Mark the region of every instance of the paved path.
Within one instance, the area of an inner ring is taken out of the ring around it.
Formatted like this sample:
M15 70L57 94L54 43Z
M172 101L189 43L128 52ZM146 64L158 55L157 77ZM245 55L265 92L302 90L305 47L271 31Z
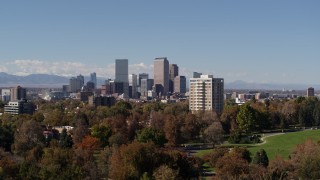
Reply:
M273 136L282 135L286 133L272 133L270 134L263 134L261 139L262 141L262 143L254 144L257 145L262 145L266 143L266 141L267 143L266 138Z

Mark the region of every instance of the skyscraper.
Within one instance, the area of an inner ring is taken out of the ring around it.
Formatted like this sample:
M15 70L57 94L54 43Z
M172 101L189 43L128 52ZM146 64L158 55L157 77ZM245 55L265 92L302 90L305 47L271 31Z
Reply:
M21 100L26 99L26 89L21 87L22 86L18 86L10 89L11 94L10 97L11 101L17 101Z
M169 90L170 92L174 92L174 81L175 77L179 75L179 69L177 65L178 64L170 64L169 67Z
M77 76L77 78L73 77L69 79L69 91L73 93L78 92L80 91L83 85L82 83L84 82L80 76Z
M200 77L202 74L203 73L193 72L193 78L200 78Z
M161 94L161 96L167 94L169 90L169 62L166 57L162 57L164 58L156 58L154 61L154 83L156 87L160 87L156 91L158 95Z
M128 59L116 59L115 62L116 66L115 67L115 82L119 82L123 83L123 89L124 97L129 97L129 88L128 71Z
M307 90L307 97L313 97L314 95L314 88L313 87L309 87Z
M97 82L96 73L94 72L90 74L90 81L94 83L94 89L98 88L97 87Z
M174 80L174 92L179 93L186 93L186 77L184 76L176 76Z
M80 75L77 76L77 78L80 82L80 86L83 87L84 85L84 76L80 74Z
M130 94L129 92L129 97L134 99L137 98L137 75L135 74L130 74L129 77L129 89L131 89Z
M142 79L141 82L141 88L140 86L141 90L140 88L141 92L141 98L147 99L148 95L148 92L150 89L151 91L154 84L154 80L152 79Z
M140 72L139 77L138 85L141 86L141 79L148 79L149 78L149 74L145 73L141 73Z
M177 64L171 64L170 63L169 68L170 79L174 79L175 77L179 75L179 66L178 68Z
M223 109L224 101L224 79L222 78L213 78L213 75L201 75L200 78L191 78L190 81L189 109L193 112L198 111L206 111L215 110L216 113L221 114Z

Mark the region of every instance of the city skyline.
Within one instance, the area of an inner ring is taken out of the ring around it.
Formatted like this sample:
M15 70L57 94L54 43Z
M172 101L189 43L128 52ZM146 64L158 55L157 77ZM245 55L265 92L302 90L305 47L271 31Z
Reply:
M212 74L216 77L223 77L227 83L242 79L247 82L278 83L294 83L317 84L320 80L317 76L320 56L320 22L318 22L320 2L313 0L305 2L295 0L271 1L208 1L197 2L189 1L167 1L155 2L141 1L137 2L123 1L97 1L93 2L79 1L66 1L43 2L31 0L27 2L2 2L0 8L0 21L2 25L0 32L0 72L21 75L41 73L71 76L96 72L98 77L114 78L114 59L129 59L129 74L148 73L152 78L153 74L153 60L157 57L167 57L172 62L179 65L180 74L190 78L193 71Z

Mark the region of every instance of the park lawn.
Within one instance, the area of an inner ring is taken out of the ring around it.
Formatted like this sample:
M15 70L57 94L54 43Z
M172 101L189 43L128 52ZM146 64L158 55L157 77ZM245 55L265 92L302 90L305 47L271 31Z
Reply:
M302 143L306 141L306 140L310 138L316 141L320 139L320 130L304 130L306 131L293 132L280 135L273 136L267 137L265 138L266 142L267 143L261 144L249 144L233 145L235 146L239 146L246 147L250 152L253 157L255 153L261 149L264 149L267 153L269 160L273 160L277 155L287 159L297 145ZM201 157L206 154L212 151L211 149L207 150L203 150L199 151L194 155ZM228 145L229 146L232 144Z
M304 143L307 139L312 139L316 141L320 139L320 130L306 130L304 131L295 132L287 133L282 135L278 135L265 138L266 142L267 143L260 145L255 145L248 148L249 151L251 152L252 156L258 151L263 148L267 153L269 160L270 160L274 159L277 155L287 159L297 145L300 144Z

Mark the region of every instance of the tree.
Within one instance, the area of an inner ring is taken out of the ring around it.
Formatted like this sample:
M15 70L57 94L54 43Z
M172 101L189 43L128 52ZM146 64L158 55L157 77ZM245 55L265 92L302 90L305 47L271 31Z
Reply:
M261 165L262 166L267 167L269 163L269 161L266 151L264 149L260 149L260 151L256 152L256 153L252 161L253 164Z
M142 143L134 142L126 146L121 146L118 152L113 153L111 157L111 161L110 178L115 179L138 179L146 172L151 175L156 166L157 159L158 155L157 156L156 146L152 143Z
M96 138L88 135L86 136L82 139L82 142L77 144L76 147L76 148L80 148L88 151L93 153L100 145L100 143L99 139Z
M45 152L42 159L41 158L40 166L41 168L39 174L41 179L72 179L76 178L77 179L81 177L81 174L76 170L78 165L73 166L72 159L73 154L71 149L53 148L46 148L44 152Z
M237 105L233 105L235 106L227 106L223 111L221 117L221 121L225 132L228 133L235 131L238 127L237 122L237 115L239 111L239 106Z
M291 155L291 162L294 168L295 172L296 175L303 179L319 179L320 177L319 169L320 165L320 146L314 141L310 139L308 139L308 140L301 144L297 145L297 146L294 150L294 151Z
M268 171L270 179L277 179L281 180L288 179L294 179L291 175L292 170L293 172L293 167L289 160L285 160L279 156L276 156L276 158L270 162L269 166L268 167Z
M80 120L78 121L77 122L76 126L72 131L72 137L74 144L76 144L81 143L83 138L88 135L90 134L90 132L88 128L88 124L87 126L86 121Z
M253 131L256 127L256 124L255 111L249 104L245 104L240 107L240 110L237 116L237 122L239 126L239 129L245 132L245 133L249 133Z
M13 144L14 140L14 134L12 129L11 126L6 126L8 125L3 126L2 127L0 123L0 149L1 147L3 148L7 151L10 151L11 149L11 145Z
M59 139L59 146L62 148L71 148L73 144L72 138L71 135L68 134L66 129L64 128L61 133Z
M152 128L145 128L143 129L138 131L137 134L137 138L138 142L144 143L151 142L152 142L157 145L162 146L168 141L166 139L164 133L156 129Z
M220 179L240 179L240 176L243 175L248 175L249 173L249 165L248 161L241 156L241 154L235 152L231 152L226 154L221 158L217 160L216 167L217 177Z
M227 148L215 148L217 149L213 149L213 151L205 156L204 158L206 162L207 162L209 166L215 168L213 167L217 167L216 166L217 161L227 153L229 152L229 149Z
M109 171L110 167L109 161L112 154L112 150L110 148L106 148L101 151L100 152L97 159L96 158L98 171L99 173L100 179L104 179L105 178L107 179L109 175Z
M115 133L117 134L113 134L108 140L110 146L114 146L119 147L122 145L127 143L128 141L127 137L121 133Z
M92 127L91 136L98 138L100 140L101 144L102 147L106 147L109 143L108 144L108 140L112 134L112 131L110 127L106 125L95 125Z
M168 140L168 144L172 146L174 146L182 142L181 132L182 122L180 118L179 117L175 117L171 115L170 115L166 117L164 129L166 139Z
M206 129L205 129L204 133L204 137L205 141L214 145L219 144L221 144L223 141L223 129L220 121L215 121Z
M19 168L18 164L15 159L9 152L5 152L1 147L0 149L0 179L18 179L18 176Z
M153 176L155 179L156 180L173 180L178 178L178 171L173 169L166 165L163 165L161 166L154 171Z
M182 127L181 128L181 133L184 140L188 142L189 141L196 139L198 137L199 137L201 127L200 126L199 119L198 121L197 116L191 113L187 113L189 114L186 114L184 119L183 120L184 122Z
M39 123L33 120L28 120L30 121L24 121L21 126L21 127L17 129L17 133L16 131L14 137L14 142L13 146L14 152L15 152L20 155L26 156L28 151L38 146L40 147L44 147L45 145L45 138L43 134L43 129Z

